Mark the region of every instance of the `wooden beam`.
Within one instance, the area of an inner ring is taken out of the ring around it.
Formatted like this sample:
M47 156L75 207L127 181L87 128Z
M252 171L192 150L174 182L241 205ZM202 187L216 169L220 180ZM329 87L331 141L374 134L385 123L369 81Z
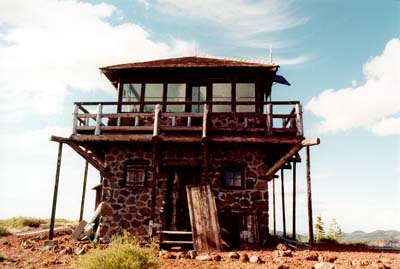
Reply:
M312 207L311 188L311 183L310 164L310 151L309 146L306 146L306 164L307 184L307 197L308 211L308 215L309 235L309 243L311 247L314 244L313 227Z
M302 145L304 146L308 146L319 145L320 143L320 138L315 138L313 139L306 139L302 141Z
M74 142L70 142L68 145L72 148L86 160L93 166L98 170L101 172L104 171L104 167L105 169L104 163L100 160L92 153L90 153L86 151Z
M69 143L70 141L70 139L62 137L56 136L52 136L54 135L50 136L50 141L56 142L59 143Z
M84 172L83 185L82 190L81 205L80 209L79 222L82 220L83 216L84 207L85 201L86 185L87 181L88 167L88 162L86 159Z
M62 155L62 151L63 143L59 143L58 152L57 162L55 180L53 195L53 199L51 215L50 221L49 236L49 240L53 240L54 232L55 218L57 201L58 191L59 180L61 163Z
M72 135L70 139L75 142L151 142L152 140L152 136L151 134L147 135L119 135L121 134L106 135L101 135L97 136L91 135Z
M202 183L209 183L208 180L208 176L209 158L209 152L208 147L209 149L208 143L206 139L207 138L204 138L202 144L202 148L203 170Z
M156 135L154 138L153 136L152 159L152 196L151 194L152 198L151 216L151 220L154 220L155 216L156 198L157 192L156 194L157 188L157 178L159 167L159 145Z
M275 174L292 156L302 148L302 142L295 144L288 153L287 153L278 161L268 170L266 174L267 176L271 176Z
M225 135L221 136L209 136L209 141L214 142L235 143L261 143L282 144L295 144L299 143L302 139L297 137L283 137L269 136L259 137L253 136L255 137L250 137L230 136Z
M282 212L283 230L283 237L286 237L286 225L285 208L285 199L284 194L285 196L284 185L284 171L285 170L281 169L281 190L282 208Z

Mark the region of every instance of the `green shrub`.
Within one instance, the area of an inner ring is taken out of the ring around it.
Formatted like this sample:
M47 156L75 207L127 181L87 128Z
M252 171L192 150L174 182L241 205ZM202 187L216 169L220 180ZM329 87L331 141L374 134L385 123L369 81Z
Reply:
M4 236L12 234L10 232L6 227L0 226L0 236Z
M6 260L6 259L1 253L0 255L0 262L2 262Z
M112 238L112 242L110 246L104 250L98 249L92 249L78 259L75 265L79 268L84 269L143 269L156 268L158 267L157 256L157 252L155 246L153 245L147 248L141 247L139 241L136 239L129 237L127 233L124 233L123 235Z

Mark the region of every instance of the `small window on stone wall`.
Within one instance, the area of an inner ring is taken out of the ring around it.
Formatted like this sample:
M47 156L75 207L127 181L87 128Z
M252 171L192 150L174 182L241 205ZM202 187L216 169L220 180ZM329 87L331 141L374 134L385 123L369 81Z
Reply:
M132 165L127 165L126 168L126 186L133 187L145 187L146 185L146 168L144 167L140 167Z
M228 166L223 168L221 173L222 179L221 177L222 185L222 186L226 188L231 188L240 189L244 187L244 175L242 167L239 165L235 166Z

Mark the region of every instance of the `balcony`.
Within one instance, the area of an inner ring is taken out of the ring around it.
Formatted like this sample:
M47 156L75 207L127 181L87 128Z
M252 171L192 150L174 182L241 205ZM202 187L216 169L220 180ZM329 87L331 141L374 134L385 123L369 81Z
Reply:
M158 136L165 141L188 142L198 142L205 138L222 142L250 142L265 141L272 138L284 140L288 138L296 140L303 137L302 109L299 101L276 101L274 102L238 102L234 104L230 102L146 102L146 105L155 107L154 112L117 112L121 106L132 106L144 105L138 102L78 102L74 104L72 136L75 140L88 141L110 140L121 141L148 141ZM245 112L211 112L212 106L250 105L256 106L258 111L265 111L265 113ZM163 112L162 108L168 105L183 105L187 107L196 106L201 107L196 111L202 111L201 113L189 112Z

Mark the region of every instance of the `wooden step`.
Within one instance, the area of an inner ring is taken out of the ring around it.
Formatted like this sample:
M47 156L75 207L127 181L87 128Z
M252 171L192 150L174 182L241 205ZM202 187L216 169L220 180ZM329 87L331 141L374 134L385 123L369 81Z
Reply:
M159 231L156 233L165 234L180 235L190 235L193 233L190 231Z
M164 244L172 244L181 245L188 244L193 245L193 241L176 241L168 240L164 240L159 243Z

